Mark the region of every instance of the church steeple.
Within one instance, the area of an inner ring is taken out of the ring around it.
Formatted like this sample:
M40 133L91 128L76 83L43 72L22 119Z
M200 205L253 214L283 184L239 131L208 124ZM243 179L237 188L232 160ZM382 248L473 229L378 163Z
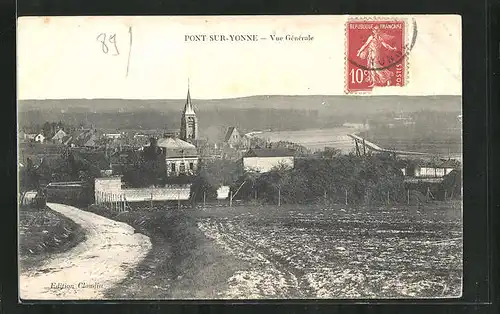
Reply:
M192 105L190 93L189 78L188 81L188 88L186 101L184 109L183 115L190 114L194 115L195 113Z
M192 141L198 139L198 123L197 119L191 99L190 93L190 89L189 78L188 80L188 88L186 100L181 120L181 125L180 136L182 140L187 141Z

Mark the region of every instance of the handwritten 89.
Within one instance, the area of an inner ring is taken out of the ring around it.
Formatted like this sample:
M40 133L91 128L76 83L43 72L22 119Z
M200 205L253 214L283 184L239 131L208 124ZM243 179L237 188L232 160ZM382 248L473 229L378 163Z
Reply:
M97 36L97 40L101 43L101 48L103 52L103 53L107 54L110 50L108 44L112 46L114 51L113 56L116 56L120 54L120 53L117 46L116 38L116 34L110 34L102 33Z

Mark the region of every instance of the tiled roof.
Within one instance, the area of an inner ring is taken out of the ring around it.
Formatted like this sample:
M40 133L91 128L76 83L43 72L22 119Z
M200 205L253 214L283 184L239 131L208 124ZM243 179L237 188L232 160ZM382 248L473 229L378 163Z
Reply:
M65 139L63 138L67 136L67 134L66 134L62 129L58 130L52 138L54 140Z
M229 127L226 133L225 137L224 142L228 142L232 135L235 130L237 131L235 127Z
M198 154L195 146L178 138L169 137L165 138L160 138L157 142L157 146L165 149L166 153L166 157L180 157L197 156Z

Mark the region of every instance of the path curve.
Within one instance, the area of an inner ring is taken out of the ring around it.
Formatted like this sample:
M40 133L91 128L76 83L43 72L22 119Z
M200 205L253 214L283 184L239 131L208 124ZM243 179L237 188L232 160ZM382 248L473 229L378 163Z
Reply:
M119 222L67 205L48 203L47 206L72 220L83 228L86 234L86 240L66 252L54 255L36 269L27 271L20 274L20 298L24 300L81 300L102 299L106 290L121 282L134 267L144 258L151 248L151 242L147 236L135 232L132 227L124 223Z

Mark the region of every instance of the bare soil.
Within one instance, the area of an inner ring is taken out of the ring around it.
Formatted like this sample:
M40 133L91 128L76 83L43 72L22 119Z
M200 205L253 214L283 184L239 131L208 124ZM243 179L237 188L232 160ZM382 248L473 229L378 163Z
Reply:
M247 206L156 211L136 211L117 214L94 207L90 209L99 214L128 224L151 239L152 249L143 261L120 284L106 291L107 298L158 299L211 299L342 298L443 298L460 296L462 285L462 225L460 203L443 204L429 208L400 207L374 208L345 208L341 206L277 206L254 207Z

